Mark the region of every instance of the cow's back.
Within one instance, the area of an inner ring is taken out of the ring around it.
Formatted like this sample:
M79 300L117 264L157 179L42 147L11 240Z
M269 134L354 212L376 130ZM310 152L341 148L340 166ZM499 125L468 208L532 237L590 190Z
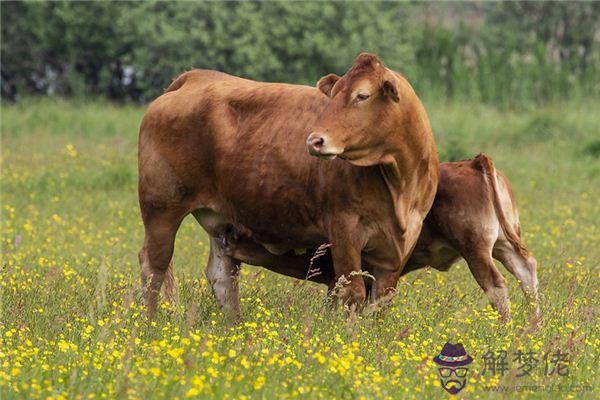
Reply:
M341 161L332 166L306 154L305 141L311 125L328 99L315 89L307 86L256 82L213 71L196 70L185 73L171 84L165 93L149 106L140 127L139 154L140 200L155 203L162 206L188 208L190 212L198 208L208 208L243 226L252 227L254 231L273 230L279 236L286 231L290 237L306 234L295 229L303 230L315 222L314 210L321 210L318 204L322 199L318 171L339 168Z

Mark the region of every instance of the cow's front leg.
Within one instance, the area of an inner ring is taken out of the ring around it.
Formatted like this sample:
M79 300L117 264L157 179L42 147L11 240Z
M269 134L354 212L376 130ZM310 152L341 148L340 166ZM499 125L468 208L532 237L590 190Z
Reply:
M366 297L366 290L363 277L360 273L361 269L361 258L362 242L358 234L351 232L345 232L337 235L333 238L331 252L335 275L335 286L331 292L345 305L354 310L361 306L364 302Z
M396 293L396 287L401 273L399 269L395 269L375 268L373 275L375 279L373 283L373 287L371 291L370 301L374 303L378 303L382 305L386 305Z

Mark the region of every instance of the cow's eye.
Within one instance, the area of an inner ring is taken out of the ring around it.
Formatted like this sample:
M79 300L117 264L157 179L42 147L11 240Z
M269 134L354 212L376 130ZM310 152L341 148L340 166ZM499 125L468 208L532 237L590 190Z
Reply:
M356 100L359 102L367 100L370 96L369 94L363 93L358 93L356 96Z

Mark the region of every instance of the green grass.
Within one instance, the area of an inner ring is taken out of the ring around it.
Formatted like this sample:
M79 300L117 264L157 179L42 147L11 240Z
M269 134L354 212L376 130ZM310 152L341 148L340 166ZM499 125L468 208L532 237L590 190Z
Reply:
M477 104L426 102L443 160L460 159L485 151L514 183L525 241L538 259L543 321L540 330L533 330L516 281L501 268L510 285L513 320L503 327L463 262L446 273L423 269L401 279L392 307L383 315L361 315L349 321L343 312L324 309L324 287L283 277L259 268L245 267L241 275L242 323L230 327L217 308L203 272L208 252L207 236L192 218L185 220L178 235L174 260L180 299L174 306L164 301L156 321L149 324L141 314L137 255L143 235L136 194L137 129L144 109L132 106L119 107L105 103L32 101L2 106L2 260L0 272L0 399L49 397L76 399L92 397L179 398L200 396L228 398L438 398L449 397L438 385L437 370L431 361L446 341L461 342L475 359L468 384L458 397L495 398L502 395L485 391L486 386L498 384L512 387L554 385L554 392L525 390L512 395L531 398L564 397L598 398L598 319L600 240L600 157L598 149L600 101L563 104L534 109L503 111ZM530 377L516 378L517 368L511 354L518 349L536 351L540 359L545 352L568 351L571 361L567 377L545 376L542 359ZM482 375L482 356L489 350L508 350L510 371L503 376ZM559 386L590 386L594 391L557 391Z

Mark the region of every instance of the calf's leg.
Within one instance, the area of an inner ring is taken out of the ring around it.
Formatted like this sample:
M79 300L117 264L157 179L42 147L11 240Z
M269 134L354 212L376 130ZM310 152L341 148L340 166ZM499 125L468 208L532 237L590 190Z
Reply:
M510 306L506 282L504 278L495 266L493 260L489 251L482 249L483 250L474 251L463 255L468 264L471 272L480 286L484 291L488 297L492 306L499 312L501 320L505 323L510 317Z
M539 315L538 292L537 267L537 261L533 256L529 255L525 256L517 252L511 244L506 241L499 240L494 247L493 256L503 264L509 272L515 276L519 280L521 288L527 300L532 303L535 309L535 316Z

